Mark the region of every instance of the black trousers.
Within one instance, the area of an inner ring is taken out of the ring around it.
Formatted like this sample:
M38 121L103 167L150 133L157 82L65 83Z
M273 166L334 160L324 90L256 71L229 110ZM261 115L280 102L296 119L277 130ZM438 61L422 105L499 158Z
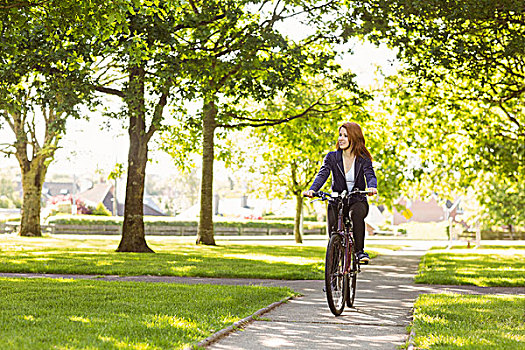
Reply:
M353 224L353 228L355 244L355 251L359 252L364 250L365 226L364 220L368 214L369 210L369 206L367 202L358 201L353 203L349 205L344 205L343 212L345 216L351 211L351 219ZM330 205L330 202L328 206L327 218L327 222L328 226L329 234L337 229L337 208Z

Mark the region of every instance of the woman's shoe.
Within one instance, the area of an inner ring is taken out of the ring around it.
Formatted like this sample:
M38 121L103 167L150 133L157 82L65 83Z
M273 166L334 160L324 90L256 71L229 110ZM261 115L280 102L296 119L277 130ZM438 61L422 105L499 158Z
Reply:
M356 254L357 256L358 262L362 264L367 264L370 260L370 259L369 255L365 252L361 251Z

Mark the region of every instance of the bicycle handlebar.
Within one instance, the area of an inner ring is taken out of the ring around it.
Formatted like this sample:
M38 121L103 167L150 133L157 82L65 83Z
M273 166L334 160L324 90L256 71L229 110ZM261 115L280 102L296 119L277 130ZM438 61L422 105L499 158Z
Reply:
M374 193L370 190L356 190L349 192L348 193L346 190L341 193L333 192L334 193L329 193L320 191L316 192L313 193L313 197L321 198L319 199L321 200L327 200L340 197L341 198L349 197L353 195L360 194L372 194Z

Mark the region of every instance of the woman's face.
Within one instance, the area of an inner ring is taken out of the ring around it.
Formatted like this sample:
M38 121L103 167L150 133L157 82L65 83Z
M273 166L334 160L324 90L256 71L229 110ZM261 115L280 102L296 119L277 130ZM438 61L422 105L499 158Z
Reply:
M349 146L349 141L347 132L346 128L342 127L339 130L339 139L338 137L339 148L344 150L348 148Z

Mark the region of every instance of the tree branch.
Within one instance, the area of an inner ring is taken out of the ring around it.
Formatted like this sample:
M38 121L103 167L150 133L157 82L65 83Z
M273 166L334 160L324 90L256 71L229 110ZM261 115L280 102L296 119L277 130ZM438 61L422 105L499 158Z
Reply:
M150 125L149 129L146 134L146 142L148 142L153 135L156 130L158 130L158 126L156 125L159 125L162 118L163 110L166 104L167 104L168 92L165 92L160 96L159 101L155 107L153 118ZM170 90L168 88L166 91Z
M29 1L23 1L6 5L0 5L0 9L4 9L19 8L33 6L39 6L49 1L50 0L43 0L45 1L35 2L37 3L32 3Z
M8 157L13 156L11 155L16 155L16 152L12 150L9 150L9 148L13 148L13 145L11 144L5 143L1 143L0 146L0 153L2 153Z
M101 86L95 86L94 88L96 91L104 93L118 96L122 98L126 97L125 96L124 92L120 90L115 89Z
M34 112L30 122L31 123L27 123L28 133L29 133L30 139L29 143L31 144L32 148L32 160L39 151L40 153L41 147L37 139L36 132L35 119ZM46 114L45 108L42 108L42 112L45 116L45 112Z
M199 14L199 12L197 6L196 6L194 1L192 0L187 1L190 3L190 7L191 6L193 11L197 14Z
M254 121L254 123L223 124L218 124L217 127L226 128L240 128L249 126L253 127L272 126L282 124L298 118L304 117L311 113L317 113L324 114L333 112L341 109L343 107L342 103L336 106L338 107L327 110L319 110L314 108L316 105L322 105L318 102L315 103L302 112L296 115L280 119L262 119L252 118L234 117L237 119Z
M518 120L508 112L508 110L504 107L503 102L501 99L499 102L499 106L501 110L505 113L509 120L518 126L518 128L521 128L521 126Z
M193 25L181 24L174 27L173 32L175 32L184 29L194 29L202 25L206 25L222 19L226 17L226 15L224 14L219 14L209 20L204 20L197 23Z
M262 23L268 23L271 27L275 21L280 20L282 20L297 16L302 14L309 13L313 11L322 9L331 6L332 4L336 4L337 2L336 0L332 0L328 2L320 5L307 8L303 11L295 12L290 14L286 16L283 16L280 14L276 16L275 12L271 19L265 21ZM277 6L274 8L277 9Z
M15 127L12 119L10 118L9 117L9 113L5 112L1 114L3 118L9 126L14 133L15 133Z

